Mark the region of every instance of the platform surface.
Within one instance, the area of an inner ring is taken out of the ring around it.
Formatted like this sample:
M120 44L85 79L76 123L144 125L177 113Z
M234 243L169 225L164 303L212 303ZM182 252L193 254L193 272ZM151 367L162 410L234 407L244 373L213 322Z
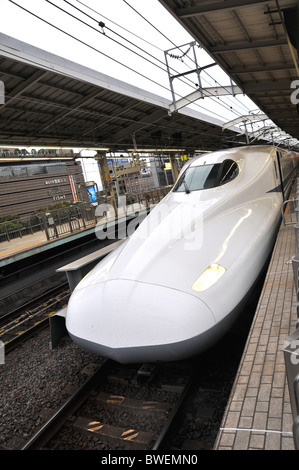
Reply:
M90 224L88 228L83 228L83 225L79 230L73 229L72 234L71 232L61 233L58 238L52 238L48 242L45 232L41 231L34 234L25 235L21 238L15 238L10 241L0 241L0 263L11 258L11 261L19 260L18 256L25 253L29 256L39 253L39 249L42 250L44 246L49 246L54 243L67 241L86 234L91 233L97 234L97 231L100 231L100 227L108 224L115 225L115 220L119 223L131 217L138 216L142 218L146 213L148 209L147 206L140 203L134 203L118 209L118 218L115 219L115 215L111 215L98 220L97 224ZM155 208L155 204L150 204L149 209Z
M47 243L46 233L42 232L39 232L35 234L26 235L21 238L17 238L10 241L4 241L0 243L0 259L4 259L17 253L26 251L41 245Z
M297 319L296 306L296 296L294 287L293 272L291 259L296 252L294 226L281 224L277 239L259 301L231 394L214 447L215 450L294 450L292 427L293 421L286 372L283 350L285 340L295 329Z

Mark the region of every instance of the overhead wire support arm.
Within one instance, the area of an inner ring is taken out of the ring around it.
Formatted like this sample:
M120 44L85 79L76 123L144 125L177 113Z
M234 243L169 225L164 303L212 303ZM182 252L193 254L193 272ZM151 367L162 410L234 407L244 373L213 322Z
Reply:
M164 51L165 59L172 97L172 102L169 107L169 114L171 114L201 98L210 97L219 97L219 96L232 94L233 97L237 94L243 94L242 90L231 82L229 86L225 87L221 86L208 88L202 88L201 75L200 77L201 72L216 65L216 62L201 67L198 65L195 48L196 42L194 41L183 45L175 47L168 50ZM180 78L184 76L192 74L195 73L197 78L197 83L193 85L197 87L195 91L177 100L176 97L173 83L176 78ZM169 58L181 60L183 62L182 58L186 56L192 48L194 57L193 60L195 64L195 68L182 73L172 74L170 70ZM187 46L189 46L188 50L180 55L176 55L172 51L179 49L182 53L182 48Z
M170 104L169 109L170 114L192 103L201 98L207 97L208 98L230 95L232 93L223 87L210 87L208 88L204 88L197 90L186 96L178 100L177 100ZM243 94L243 91L239 87L234 85L233 90L234 94Z
M176 101L173 83L174 79L177 78L183 77L192 73L196 73L198 82L199 89L201 89L201 82L200 73L201 71L198 66L197 59L195 51L196 42L192 40L192 42L185 44L181 46L171 48L166 51L164 51L165 59L167 70L172 97L172 101L174 106L174 111L177 111ZM192 49L193 51L194 61L195 65L195 69L191 70L175 75L171 74L168 60L168 56L174 59L178 59L183 61L182 58L187 55L187 53ZM190 46L188 50L180 56L173 53L171 51L178 50L182 51L182 47ZM170 108L170 113L173 112Z
M201 73L200 72L216 65L216 63L214 63L201 67L197 67L196 69L190 70L189 71L174 75L171 76L171 80L175 79L176 78L197 72Z
M173 101L174 109L170 109L170 113L178 110L176 105L176 101L174 89L173 82L175 78L179 78L196 72L199 90L200 91L202 90L200 72L206 68L216 65L216 63L214 63L204 67L199 67L198 64L195 50L196 42L192 40L192 42L176 47L170 49L165 51L164 52L166 64L169 80L171 91ZM173 75L171 74L168 57L184 61L181 59L188 54L188 53L192 48L194 60L195 68L182 73ZM182 54L180 56L172 53L171 51L178 50L183 50L181 49L187 46L189 46L188 50Z

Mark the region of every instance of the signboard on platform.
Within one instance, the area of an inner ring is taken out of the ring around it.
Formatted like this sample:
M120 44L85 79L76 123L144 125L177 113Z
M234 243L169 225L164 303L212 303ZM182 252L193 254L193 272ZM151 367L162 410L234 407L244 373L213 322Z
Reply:
M107 159L107 163L108 165L117 164L122 164L129 163L129 159L127 158L115 158L113 159Z
M88 186L87 189L90 203L91 202L96 202L97 200L97 195L96 188L93 184L92 186Z

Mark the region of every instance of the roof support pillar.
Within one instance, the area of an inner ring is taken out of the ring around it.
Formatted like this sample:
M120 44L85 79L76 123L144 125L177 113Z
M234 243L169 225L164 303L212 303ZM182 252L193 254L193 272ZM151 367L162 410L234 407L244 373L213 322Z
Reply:
M103 190L106 196L110 196L111 194L111 179L108 165L106 156L106 152L101 151L97 151L95 158L98 161L100 174L102 182L103 188Z
M174 180L175 181L177 180L179 173L178 168L177 161L175 157L176 156L171 156L170 159L171 161L172 169Z

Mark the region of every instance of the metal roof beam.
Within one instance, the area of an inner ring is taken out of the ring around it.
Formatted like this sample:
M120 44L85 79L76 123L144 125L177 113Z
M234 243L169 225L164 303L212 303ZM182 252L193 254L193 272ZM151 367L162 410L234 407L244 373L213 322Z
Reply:
M89 102L90 104L94 98L100 94L99 90L92 90L89 94L81 98L74 104L72 108L68 108L59 113L52 119L47 122L47 125L42 127L41 131L43 131L47 129L53 125L57 125L57 123L69 116L71 114L79 110L83 107L81 106L87 106Z
M287 45L288 43L286 38L282 38L278 39L264 40L258 41L241 43L220 45L209 47L209 52L211 53L218 54L226 52L230 52L238 50L252 49L256 49L266 47L271 47L276 46Z
M273 64L262 66L240 67L234 67L229 70L230 75L231 74L244 74L253 73L264 72L285 70L289 70L294 69L294 63L283 64L279 63L280 64Z
M144 129L150 126L154 126L156 122L164 118L166 114L165 110L157 109L145 118L143 118L141 122L136 121L136 122L115 133L112 137L112 140L114 144L122 140L123 138L136 132L139 132Z
M211 2L207 4L178 9L175 10L176 15L180 18L185 18L194 16L210 12L213 12L221 10L230 10L242 7L250 6L254 4L265 4L269 2L262 0L228 0L224 2L223 1Z
M41 79L47 77L49 73L42 70L36 70L29 78L17 86L12 90L10 91L6 90L6 98L5 103L1 106L0 110L2 111L7 104L14 98L16 98L21 95L25 92L30 89L38 83Z
M275 81L262 81L258 83L254 82L246 82L248 83L242 85L243 92L246 94L248 93L261 92L265 92L278 91L282 92L284 90L288 90L291 95L291 91L290 84L291 86L291 81L287 80L279 80Z
M111 123L115 123L118 119L127 121L129 120L125 117L128 112L134 110L134 109L136 105L135 103L132 105L125 106L119 107L121 111L117 110L117 112L114 112L109 115L105 116L101 116L104 120L88 130L81 135L85 136L92 133L92 134L97 130L101 129ZM148 116L148 114L143 111L138 111L142 116L142 120ZM95 113L98 111L94 111Z

